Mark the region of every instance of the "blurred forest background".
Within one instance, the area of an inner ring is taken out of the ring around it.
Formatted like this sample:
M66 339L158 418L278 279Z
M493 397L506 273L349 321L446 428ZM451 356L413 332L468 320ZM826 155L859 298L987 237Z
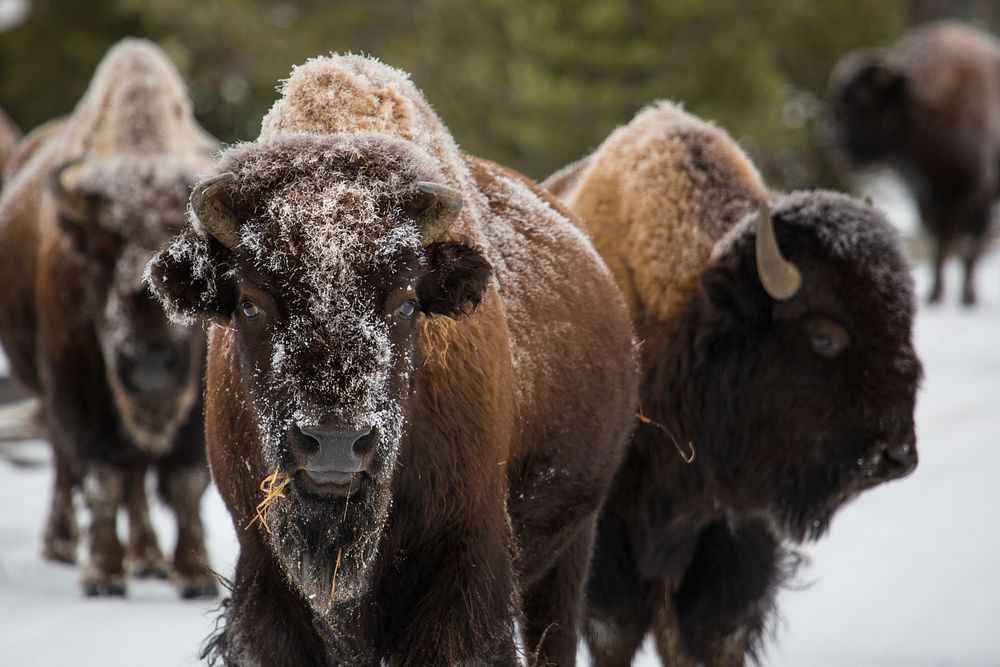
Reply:
M71 110L105 51L124 35L146 36L164 47L187 80L201 123L225 142L256 138L261 118L276 97L275 86L298 63L335 50L368 53L410 72L467 151L505 163L538 179L586 153L648 102L662 97L682 101L689 110L719 123L738 139L765 172L772 185L785 188L836 185L814 138L828 73L841 54L856 47L889 45L912 23L949 15L995 29L1000 26L1000 2L991 0L57 0L0 0L0 105L25 130Z

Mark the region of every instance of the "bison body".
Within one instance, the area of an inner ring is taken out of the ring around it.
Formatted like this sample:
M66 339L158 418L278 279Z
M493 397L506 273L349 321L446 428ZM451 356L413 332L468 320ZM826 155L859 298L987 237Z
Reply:
M958 253L964 262L963 304L974 304L976 299L974 272L988 233L992 205L1000 193L1000 45L994 37L977 29L952 22L928 24L914 29L888 52L863 51L846 55L832 72L828 94L830 110L828 141L858 167L884 162L894 167L912 189L923 223L934 244L934 280L928 299L935 303L943 296L942 266L950 254Z
M292 72L257 141L225 152L215 177L195 186L194 224L150 266L151 280L175 318L211 318L206 408L208 449L213 475L239 534L241 551L223 627L207 646L210 657L228 664L313 665L516 665L518 621L528 650L546 664L574 665L582 591L597 512L621 457L636 398L637 378L627 311L607 269L558 203L529 180L502 167L460 153L446 129L404 74L369 59L338 56L313 60Z
M22 142L0 202L0 282L6 286L0 299L0 337L16 377L39 395L54 453L57 480L43 548L47 558L74 562L78 532L73 507L74 488L82 488L91 514L89 561L82 580L86 594L122 594L126 565L139 575L165 575L167 571L148 516L145 481L148 466L159 466L159 492L177 514L179 531L173 569L184 596L212 593L215 584L206 560L199 514L200 497L208 481L201 424L200 393L204 351L204 333L169 323L141 276L150 256L183 226L188 194L197 171L208 168L214 141L195 124L182 83L163 53L147 42L129 39L109 51L72 116L42 126ZM130 532L127 550L122 549L115 526L119 505L128 507Z
M667 103L659 103L614 132L592 155L560 172L547 182L575 211L622 287L641 343L641 407L646 419L636 426L631 447L600 518L588 590L585 633L597 665L629 665L647 632L654 631L664 664L743 664L773 617L774 595L795 564L791 543L821 536L837 508L866 488L910 472L916 463L912 410L921 367L911 344L912 284L893 229L875 209L846 196L825 192L770 195L750 161L723 132Z

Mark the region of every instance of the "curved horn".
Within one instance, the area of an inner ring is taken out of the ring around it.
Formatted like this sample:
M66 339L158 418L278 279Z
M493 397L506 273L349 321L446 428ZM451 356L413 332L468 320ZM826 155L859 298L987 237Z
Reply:
M784 301L792 298L800 289L802 282L801 274L795 265L783 256L777 242L773 221L767 204L762 202L757 226L755 250L757 270L760 281L766 292L777 301Z
M72 167L82 162L84 158L80 157L64 162L50 173L48 179L48 186L55 199L60 210L65 217L76 222L81 222L87 219L90 213L90 203L86 196L76 191L67 188L62 179L65 172Z
M235 249L239 241L237 232L238 222L233 212L217 198L218 190L235 182L236 178L232 172L227 172L202 181L195 185L190 196L190 204L195 216L208 233L223 245L231 250Z
M438 183L422 181L416 184L419 191L433 197L433 202L417 214L417 224L421 232L421 241L424 246L431 244L441 238L458 216L463 206L462 195L458 190Z

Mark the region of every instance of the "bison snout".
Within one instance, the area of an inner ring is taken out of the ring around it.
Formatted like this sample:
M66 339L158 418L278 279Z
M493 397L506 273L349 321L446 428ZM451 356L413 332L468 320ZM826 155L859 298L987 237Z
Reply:
M119 353L118 358L118 374L125 388L133 394L152 397L161 396L175 392L178 388L187 372L187 356L171 346L148 346L134 353Z
M367 472L377 437L377 431L371 427L364 427L358 430L337 428L324 425L312 425L300 424L295 427L303 437L292 438L297 449L302 469L314 482L321 484L347 484L356 474Z
M917 449L915 443L915 439L907 439L907 440L888 447L884 451L883 455L886 463L887 472L886 479L898 479L909 475L917 467L918 461Z

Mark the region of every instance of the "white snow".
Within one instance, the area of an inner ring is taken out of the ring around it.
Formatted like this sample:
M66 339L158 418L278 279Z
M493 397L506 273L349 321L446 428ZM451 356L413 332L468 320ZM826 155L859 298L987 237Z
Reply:
M997 573L1000 551L1000 463L1000 254L986 258L978 279L982 305L971 311L954 305L959 285L957 266L949 274L949 304L939 308L920 308L916 340L928 375L919 399L917 423L921 464L912 477L866 493L836 517L829 535L808 550L813 561L798 577L810 587L781 595L780 608L784 620L763 664L793 667L997 666L1000 662L1000 577ZM213 625L212 603L182 602L165 582L132 582L128 600L84 600L77 589L77 569L43 562L39 555L40 537L48 499L51 470L46 466L15 466L9 460L44 462L48 456L42 442L0 445L0 664L35 666L168 667L195 664L198 647ZM235 534L219 497L210 489L204 505L212 563L219 572L230 576L237 552ZM173 528L169 515L158 506L153 512L163 547L172 546ZM921 295L926 288L927 266L920 265L916 272ZM653 667L657 662L648 651L637 662L638 667Z

